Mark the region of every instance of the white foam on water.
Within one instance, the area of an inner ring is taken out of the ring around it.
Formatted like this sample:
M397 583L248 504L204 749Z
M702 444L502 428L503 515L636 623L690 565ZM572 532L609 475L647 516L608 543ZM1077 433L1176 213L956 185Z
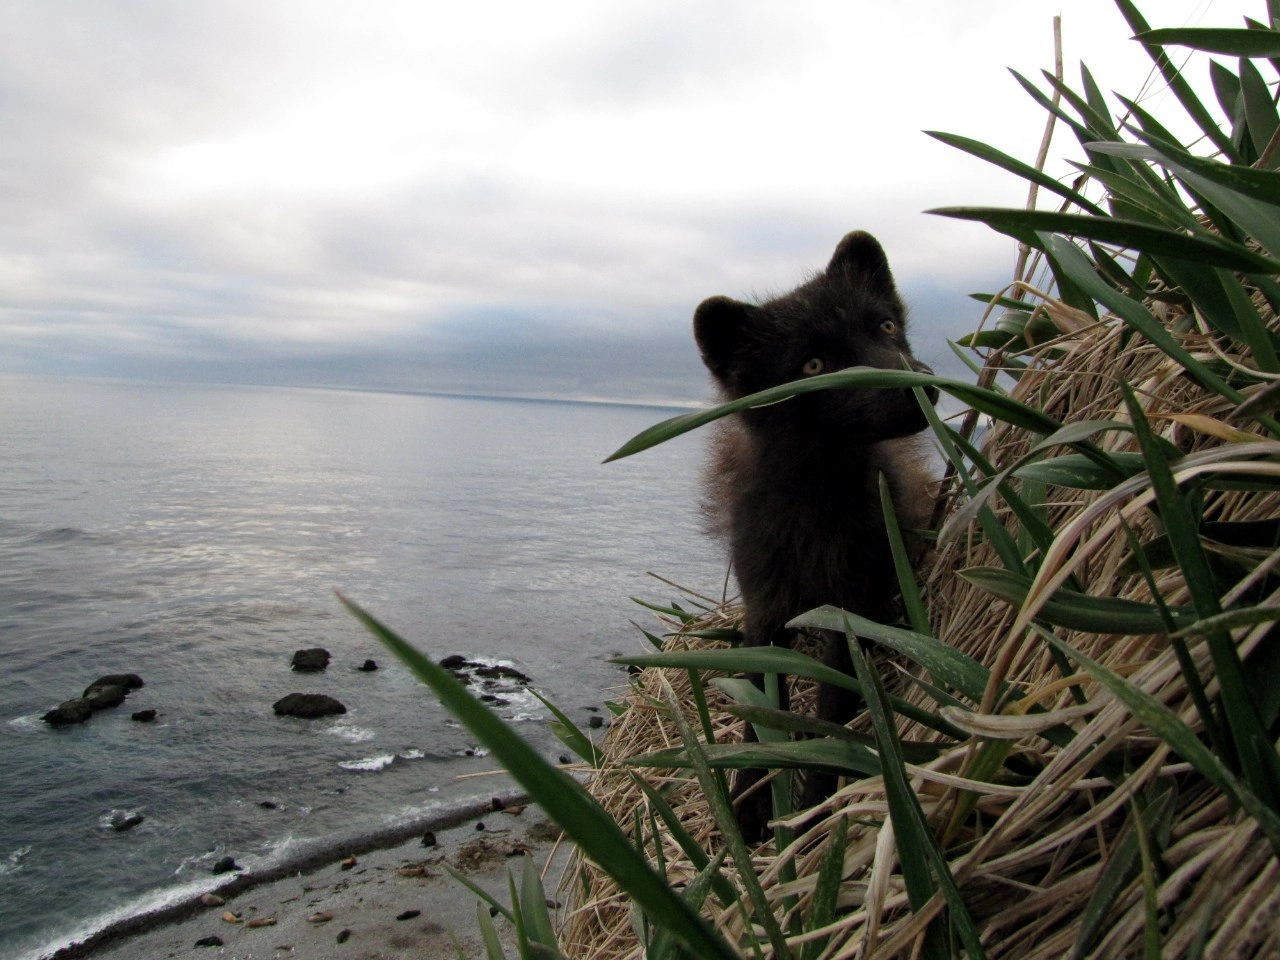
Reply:
M324 732L328 735L334 736L351 743L366 742L375 738L376 732L367 728L346 724L338 724L327 728Z
M392 764L396 758L395 754L382 754L372 757L349 761L343 761L338 763L339 768L352 772L379 772Z
M399 754L400 759L411 760L423 759L426 755L424 751L416 748L412 748L404 751Z
M56 939L39 948L20 955L13 960L42 960L63 948L84 940L95 933L131 917L156 911L198 895L213 888L227 878L217 876L208 876L179 885L151 892L125 904L82 922Z
M32 848L29 844L18 848L10 853L2 860L0 860L0 877L12 874L23 868L25 859L30 853Z

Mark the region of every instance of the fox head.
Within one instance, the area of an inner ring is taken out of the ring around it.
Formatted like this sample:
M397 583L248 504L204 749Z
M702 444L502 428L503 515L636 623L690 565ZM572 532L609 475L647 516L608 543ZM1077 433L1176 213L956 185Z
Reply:
M913 357L906 333L906 311L896 289L883 248L872 235L859 231L844 236L825 270L789 294L755 305L719 296L702 301L694 315L694 333L704 361L727 399L740 398L777 385L857 366L932 372ZM927 422L912 391L901 389L818 390L745 413L746 422L786 423L796 437L815 430L839 432L849 442L871 443L917 433Z

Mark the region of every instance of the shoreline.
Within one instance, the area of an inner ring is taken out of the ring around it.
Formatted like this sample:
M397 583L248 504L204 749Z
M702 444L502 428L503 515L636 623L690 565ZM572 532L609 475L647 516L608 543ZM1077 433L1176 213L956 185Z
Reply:
M510 830L486 831L480 817L507 813L525 820L519 845L535 855L548 852L545 848L552 845L540 840L524 840L540 814L536 807L524 808L529 798L523 791L511 789L482 797L473 797L450 803L414 819L328 843L320 840L270 866L242 872L220 881L211 875L209 884L156 908L143 910L112 921L61 946L49 946L29 955L32 960L71 960L110 953L123 959L135 956L149 960L175 953L153 953L142 941L156 934L204 919L215 910L202 899L210 893L227 902L244 901L247 894L259 894L285 882L297 882L332 868L344 869L341 862L389 851L443 860L463 846L464 838L503 837ZM438 837L438 848L425 848L420 841L425 833L452 830L470 823L475 825L461 837ZM465 894L464 900L477 901L476 895L445 873L444 880ZM361 875L342 872L342 888L347 889ZM205 955L221 956L221 951L204 951ZM374 869L387 870L385 863ZM131 942L140 949L130 951Z

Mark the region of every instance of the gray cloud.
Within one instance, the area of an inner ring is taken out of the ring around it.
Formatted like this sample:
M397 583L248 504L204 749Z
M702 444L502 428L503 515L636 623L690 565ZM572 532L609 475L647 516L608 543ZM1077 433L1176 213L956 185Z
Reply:
M9 4L0 17L0 370L640 398L697 399L707 390L687 329L693 306L707 295L763 296L787 289L824 264L844 231L864 227L881 237L914 309L916 347L935 365L953 362L941 342L969 330L979 312L963 294L999 286L1012 249L982 228L921 216L921 208L960 201L1021 203L1021 189L916 132L956 92L898 67L893 44L908 35L944 73L952 55L942 31L882 10L857 14L842 3L580 3L468 5L225 2L144 0L124 8L102 3ZM1023 28L1027 5L1008 2L982 15L994 38ZM990 75L1019 97L997 66L968 62L955 81L983 91ZM962 130L991 105L975 92L976 109L950 125ZM1027 126L1028 152L1040 132Z

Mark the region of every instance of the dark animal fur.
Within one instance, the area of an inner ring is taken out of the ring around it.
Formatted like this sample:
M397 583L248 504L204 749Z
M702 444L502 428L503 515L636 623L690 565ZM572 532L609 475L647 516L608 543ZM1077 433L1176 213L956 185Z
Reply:
M831 603L879 621L892 618L896 584L880 503L877 476L885 474L903 527L925 527L932 504L927 488L928 477L909 437L927 426L919 404L910 390L821 390L728 417L715 438L707 480L708 506L715 528L729 540L732 563L744 603L743 639L747 646L791 645L785 624L799 613ZM871 235L857 231L843 238L826 270L787 295L754 306L718 296L704 301L695 312L694 331L703 359L727 400L810 375L858 366L929 371L913 358L906 337L906 317L882 248ZM841 724L851 719L857 707L852 694L827 685L819 690L818 716ZM739 808L739 821L749 838L762 836L768 814L767 794L762 790ZM853 668L843 636L826 638L824 661L847 672ZM811 777L804 794L807 802L817 802L835 786L831 778ZM762 771L741 771L734 790L737 796L761 778Z

